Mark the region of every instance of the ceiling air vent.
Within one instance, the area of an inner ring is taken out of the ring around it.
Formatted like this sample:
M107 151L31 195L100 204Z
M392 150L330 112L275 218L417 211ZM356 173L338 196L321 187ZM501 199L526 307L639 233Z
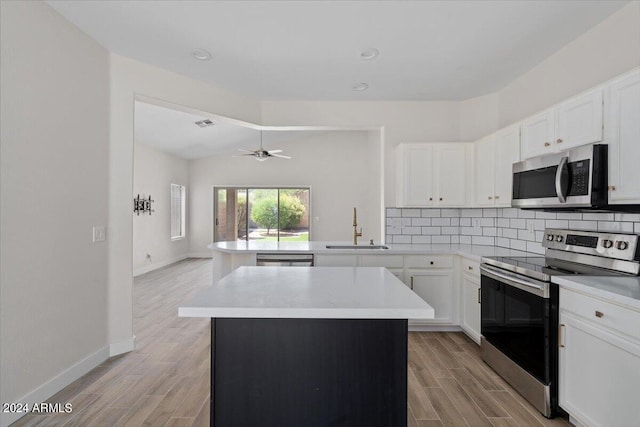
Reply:
M200 127L202 128L210 126L213 126L214 124L211 120L207 119L203 119L205 120L196 121L195 124Z

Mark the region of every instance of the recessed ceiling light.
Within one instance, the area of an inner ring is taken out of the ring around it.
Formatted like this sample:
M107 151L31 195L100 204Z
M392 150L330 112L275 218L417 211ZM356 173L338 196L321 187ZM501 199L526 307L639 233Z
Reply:
M363 50L362 50L360 54L360 58L363 60L372 60L376 58L379 54L379 53L378 49L374 48L367 48Z
M370 86L366 83L362 82L354 85L352 88L355 91L364 91L368 89L369 87Z
M195 49L191 52L191 56L195 59L202 61L208 61L212 59L212 55L207 51L203 49Z

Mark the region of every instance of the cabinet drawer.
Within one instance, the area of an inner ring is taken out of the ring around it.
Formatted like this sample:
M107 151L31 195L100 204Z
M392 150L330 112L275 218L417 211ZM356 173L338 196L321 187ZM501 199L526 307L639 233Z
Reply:
M566 311L571 312L588 320L594 324L602 326L634 338L640 340L640 312L629 309L566 289L561 288L559 306L561 311Z
M391 268L403 268L403 255L361 255L360 258L360 266L386 267Z
M410 268L453 268L453 255L411 255L405 257L405 267Z
M462 272L463 273L475 276L479 276L480 274L480 268L479 270L480 263L476 261L465 258L462 258L461 264L461 268Z

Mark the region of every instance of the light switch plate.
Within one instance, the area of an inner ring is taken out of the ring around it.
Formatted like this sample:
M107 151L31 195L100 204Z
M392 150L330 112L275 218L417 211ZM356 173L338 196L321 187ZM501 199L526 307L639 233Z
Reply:
M106 230L104 226L94 226L93 229L93 242L98 242L105 241L106 239Z

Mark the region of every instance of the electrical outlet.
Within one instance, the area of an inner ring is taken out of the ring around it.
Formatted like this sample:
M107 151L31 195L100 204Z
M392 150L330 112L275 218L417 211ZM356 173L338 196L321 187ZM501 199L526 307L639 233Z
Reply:
M94 226L93 229L93 242L101 242L106 240L106 231L105 226Z

